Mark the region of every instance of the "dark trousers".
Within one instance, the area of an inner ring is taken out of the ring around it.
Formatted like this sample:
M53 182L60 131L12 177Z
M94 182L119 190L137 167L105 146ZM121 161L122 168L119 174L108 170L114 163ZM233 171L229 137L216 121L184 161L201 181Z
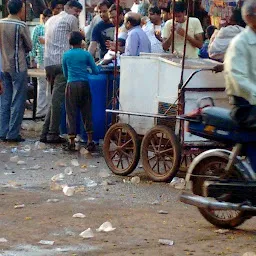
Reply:
M233 110L232 108L231 115L232 119L236 121L240 126L247 127L256 127L256 107L255 105L251 105L248 101L243 98L235 96L230 96L229 99L230 104L233 105Z
M77 110L80 110L85 129L87 133L92 133L93 131L92 118L92 99L89 84L87 81L79 81L77 82L72 82L68 83L66 88L65 95L65 103L67 120L68 134L71 135L76 135L76 126L77 126L76 122Z
M62 67L61 65L52 65L54 66L49 66L44 69L46 69L46 73L47 79L49 83L52 87L52 97L51 101L45 120L43 127L42 134L42 136L46 136L48 134L59 135L59 129L61 118L61 107L64 101L65 95L65 90L67 82L67 81L63 74Z

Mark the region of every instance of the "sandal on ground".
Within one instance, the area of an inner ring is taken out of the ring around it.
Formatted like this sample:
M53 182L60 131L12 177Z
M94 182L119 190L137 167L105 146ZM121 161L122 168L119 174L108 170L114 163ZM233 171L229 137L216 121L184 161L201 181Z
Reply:
M66 151L76 151L75 146L76 145L72 143L72 144L69 142L67 142L62 145L62 149Z

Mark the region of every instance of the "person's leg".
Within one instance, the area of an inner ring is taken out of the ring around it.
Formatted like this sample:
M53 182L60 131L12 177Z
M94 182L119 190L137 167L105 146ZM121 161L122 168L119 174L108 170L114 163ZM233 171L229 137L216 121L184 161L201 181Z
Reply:
M95 147L94 143L93 142L93 132L92 113L92 99L89 84L88 82L84 82L81 87L80 90L81 91L79 100L78 100L81 113L82 113L82 117L84 125L87 135L87 143L88 149L89 151L94 149Z
M13 95L12 100L11 113L8 133L6 137L7 140L19 140L20 136L20 131L25 109L25 104L27 96L27 71L23 71L25 72L15 73L11 74L13 87Z
M51 113L49 131L47 138L47 140L52 141L52 142L58 139L59 137L59 129L61 117L61 107L64 101L65 97L65 90L67 81L63 74L61 66L56 66L56 74L54 82L51 104Z
M37 80L37 109L36 116L38 117L45 116L47 112L47 108L48 104L47 99L47 81L45 77L38 77ZM43 65L39 65L39 69L44 69Z
M78 92L76 84L78 83L68 83L66 88L65 95L65 101L66 115L67 127L69 142L69 149L75 149L76 127L77 125L76 119L77 103L77 94Z
M0 139L6 139L7 134L9 130L9 125L11 109L12 98L13 88L12 81L11 77L9 73L3 73L3 88L4 92L0 97Z
M51 116L51 102L50 100L47 112L44 123L42 131L40 138L40 141L45 142L48 140L46 138L49 131L50 122ZM51 87L51 84L54 82L55 78L55 66L49 66L45 68L46 72L47 82L48 80L48 86ZM49 91L49 88L48 89Z

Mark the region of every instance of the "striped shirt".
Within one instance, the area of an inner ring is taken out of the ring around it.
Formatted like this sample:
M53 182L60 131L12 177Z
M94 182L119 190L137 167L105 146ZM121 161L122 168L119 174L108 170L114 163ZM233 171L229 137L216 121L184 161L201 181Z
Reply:
M70 49L69 40L69 36L70 32L79 30L78 25L78 19L73 15L68 14L63 10L60 14L53 16L46 21L45 28L45 42L44 63L45 67L55 65L61 65L62 61L63 53Z
M33 47L31 53L31 57L34 59L36 59L36 61L39 65L43 65L44 63L44 45L40 43L39 39L40 37L44 37L45 33L45 28L44 24L40 24L35 27L32 34L32 41Z
M17 19L12 19L10 15L8 18L2 19L0 21L0 47L2 55L2 68L3 72L13 73L16 72L16 73L23 72L27 70L26 54L32 49L32 44L28 27L27 27L25 22Z

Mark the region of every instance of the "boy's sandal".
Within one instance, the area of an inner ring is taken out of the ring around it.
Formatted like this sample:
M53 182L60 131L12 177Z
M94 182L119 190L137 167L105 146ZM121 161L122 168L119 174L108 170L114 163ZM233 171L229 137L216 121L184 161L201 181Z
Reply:
M67 142L62 145L62 149L66 151L76 151L75 146L75 144L72 144L68 142Z

